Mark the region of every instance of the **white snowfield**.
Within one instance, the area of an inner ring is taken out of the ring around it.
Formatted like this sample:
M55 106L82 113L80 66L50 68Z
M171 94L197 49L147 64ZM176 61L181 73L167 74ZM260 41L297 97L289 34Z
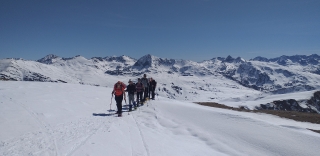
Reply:
M110 156L222 156L226 155L239 156L245 155L260 156L272 156L276 155L293 156L318 156L320 152L320 134L308 130L306 128L320 130L320 125L295 121L264 114L247 113L202 106L188 102L176 101L161 97L157 97L134 112L123 112L123 117L117 117L113 114L109 114L111 98L111 88L90 86L75 84L67 84L35 82L8 82L0 81L0 156L22 156L26 155L51 156ZM116 109L115 103L113 99L112 109Z

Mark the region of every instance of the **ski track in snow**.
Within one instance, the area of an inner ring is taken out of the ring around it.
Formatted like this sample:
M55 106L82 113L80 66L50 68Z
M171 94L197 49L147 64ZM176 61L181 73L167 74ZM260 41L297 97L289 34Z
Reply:
M145 140L143 134L142 135L141 129L138 123L137 122L137 121L134 116L131 117L134 119L135 123L138 128L141 139L143 143L145 149L148 156L150 156L150 154Z
M44 114L34 112L34 111L25 105L19 102L15 102L30 114L31 117L35 119L35 121L37 121L41 127L41 131L39 131L39 134L33 133L38 136L40 135L45 141L43 141L39 138L35 137L37 136L32 137L32 135L27 135L20 138L15 139L14 144L20 144L20 140L22 142L26 140L27 140L26 144L27 143L31 142L32 143L29 147L39 146L38 147L39 149L40 150L34 153L41 153L41 151L47 150L53 151L55 152L49 154L59 155L58 152L59 151L57 145L56 139L51 135L51 127L40 119L39 118L38 116L40 116ZM40 141L36 141L31 139L34 138L37 140L39 139ZM5 143L1 144L3 145L7 144ZM34 155L30 153L29 153L29 155ZM33 143L37 142L36 145ZM24 151L28 149L23 149ZM52 143L47 143L47 142L51 142ZM2 148L0 151L3 151ZM45 146L42 144L46 144ZM13 149L15 148L11 148L9 149Z
M67 156L71 155L78 149L93 135L100 129L105 126L105 128L109 129L113 122L104 121L103 119L91 118L81 119L67 123L61 124L53 128L47 126L39 131L28 133L13 139L2 141L0 145L0 151L2 151L1 155L5 156L18 155L25 155L26 153L31 156L36 155L42 156L45 155L67 155Z
M75 144L72 148L70 152L69 151L67 155L69 156L71 155L78 149L83 145L84 145L89 138L93 135L97 133L96 132L103 126L103 124L99 124L101 125L97 128L90 130L86 135L86 136L82 138L79 142L75 143ZM110 126L107 127L110 128Z

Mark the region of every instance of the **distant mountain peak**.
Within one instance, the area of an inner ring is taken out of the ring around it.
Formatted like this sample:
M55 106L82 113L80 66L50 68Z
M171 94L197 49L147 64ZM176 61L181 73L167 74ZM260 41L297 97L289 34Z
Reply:
M258 56L252 59L249 60L251 61L255 61L268 62L269 60L269 59L264 57Z
M243 58L239 57L238 56L235 60L236 63L242 62L241 63L245 62L245 60Z
M173 59L161 58L148 54L137 60L137 61L133 66L133 68L140 69L140 70L144 68L147 69L151 67L155 67L162 66L170 67L176 63L177 61ZM181 61L179 62L183 62L185 61Z
M49 54L47 55L43 58L41 59L51 59L58 58L58 56L53 54Z
M139 69L143 68L147 68L152 66L153 58L153 56L149 54L148 54L144 56L137 60L137 61L133 66L136 68L141 68Z
M234 58L232 56L228 55L225 60L228 61L229 60L233 60Z
M242 63L246 61L240 57L234 58L232 56L228 55L227 58L224 59L223 62L234 63Z
M52 54L48 54L50 55L47 55L44 57L36 61L38 62L46 64L52 64L54 59L61 58L59 56Z
M154 60L159 59L159 58L150 54L148 54L146 55L141 57L139 60L143 60L152 62Z

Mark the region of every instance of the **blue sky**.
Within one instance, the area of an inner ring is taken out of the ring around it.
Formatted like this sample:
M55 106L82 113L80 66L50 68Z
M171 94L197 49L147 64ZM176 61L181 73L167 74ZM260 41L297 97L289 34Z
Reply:
M178 0L103 0L99 1L93 0L62 1L42 0L0 0L0 58L22 58L32 60L37 60L48 54L53 54L63 57L71 57L79 55L89 58L97 56L101 57L117 55L126 55L137 59L147 54L165 58L184 59L196 61L202 61L217 57L225 57L229 55L249 59L259 56L270 58L278 57L282 55L299 55L320 54L320 0L314 0Z

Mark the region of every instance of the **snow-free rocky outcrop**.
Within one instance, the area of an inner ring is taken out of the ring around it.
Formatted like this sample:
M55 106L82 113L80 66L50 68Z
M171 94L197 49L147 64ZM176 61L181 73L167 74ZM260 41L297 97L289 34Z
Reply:
M251 60L245 60L240 57L234 58L230 56L225 58L219 57L201 62L163 58L156 57L149 54L137 59L126 56L96 57L89 59L79 56L68 58L64 58L50 54L41 59L34 61L19 59L4 59L0 60L0 79L5 80L28 81L60 82L85 84L105 86L112 86L115 81L119 80L126 81L130 79L135 81L144 74L146 73L148 77L153 77L158 81L157 94L171 98L196 101L200 97L204 96L208 101L213 101L226 98L222 95L228 92L233 92L232 98L238 97L236 92L248 92L248 95L253 94L259 94L266 92L277 94L305 91L320 89L320 67L320 56L315 54L307 56L305 55L285 56L269 59L261 57L257 57Z

